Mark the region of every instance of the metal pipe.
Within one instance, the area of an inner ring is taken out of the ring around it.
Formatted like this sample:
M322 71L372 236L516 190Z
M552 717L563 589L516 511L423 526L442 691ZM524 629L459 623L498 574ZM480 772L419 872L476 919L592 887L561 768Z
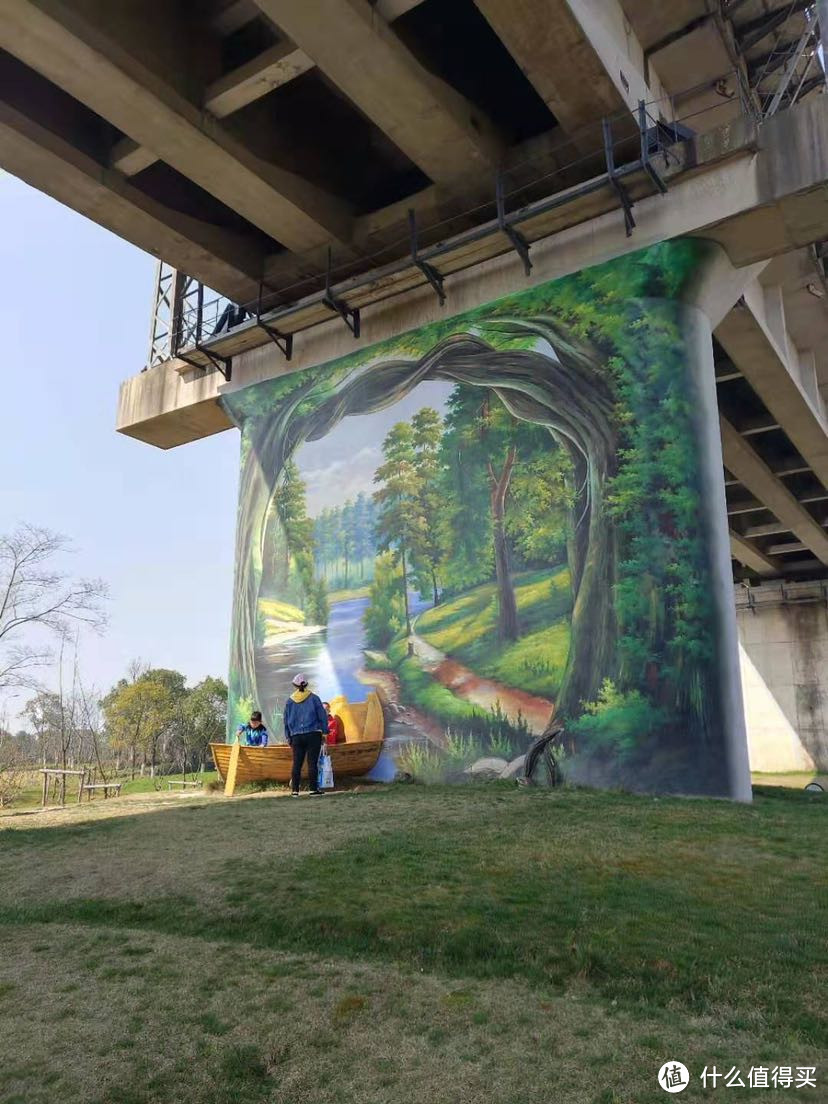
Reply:
M806 26L789 61L779 85L765 114L766 118L773 116L777 110L787 90L801 59L811 40L814 15L808 14L806 21ZM826 11L828 14L828 0L820 0L821 3L826 5Z

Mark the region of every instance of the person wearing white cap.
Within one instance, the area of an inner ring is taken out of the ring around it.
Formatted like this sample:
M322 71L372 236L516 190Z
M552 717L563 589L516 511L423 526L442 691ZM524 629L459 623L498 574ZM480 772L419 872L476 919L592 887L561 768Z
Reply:
M318 762L324 734L327 730L328 719L320 698L309 690L306 677L297 673L292 681L296 688L286 703L284 714L285 735L293 753L291 781L291 796L298 796L302 766L307 757L309 792L313 797L324 793L318 789Z

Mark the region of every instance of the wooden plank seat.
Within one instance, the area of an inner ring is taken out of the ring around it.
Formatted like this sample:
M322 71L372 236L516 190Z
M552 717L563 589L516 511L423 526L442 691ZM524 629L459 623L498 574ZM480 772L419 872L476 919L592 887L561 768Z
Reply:
M167 786L171 791L173 787L180 787L184 788L191 787L201 788L204 784L202 782L195 780L167 780Z
M83 789L84 792L90 791L88 800L92 800L92 795L91 791L101 790L105 791L103 795L105 799L111 796L119 796L122 788L123 783L104 783L84 784Z

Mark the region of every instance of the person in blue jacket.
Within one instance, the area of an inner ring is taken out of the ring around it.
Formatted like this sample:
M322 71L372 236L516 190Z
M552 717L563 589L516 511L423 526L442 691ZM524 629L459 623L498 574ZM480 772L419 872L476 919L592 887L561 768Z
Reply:
M318 787L318 762L323 740L323 735L327 730L328 719L320 698L308 688L307 678L297 673L292 681L296 688L286 703L284 713L285 736L292 749L291 796L298 796L302 766L307 757L309 790L311 797L323 794Z
M249 724L245 725L239 725L237 730L238 743L256 747L266 747L268 743L268 732L262 720L262 714L258 710L251 713Z

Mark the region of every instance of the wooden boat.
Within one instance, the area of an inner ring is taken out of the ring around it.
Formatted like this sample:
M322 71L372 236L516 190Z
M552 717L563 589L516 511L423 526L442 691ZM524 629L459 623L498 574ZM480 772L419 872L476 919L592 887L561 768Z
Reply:
M384 718L381 704L376 693L371 691L364 702L350 703L343 695L330 700L331 711L341 718L346 741L329 747L334 777L361 776L367 774L378 761L384 738ZM269 780L285 783L289 782L292 764L292 749L286 744L271 744L266 747L248 747L237 743L211 743L210 746L216 768L225 785L224 796L232 796L237 785L256 781ZM302 778L307 779L307 763L302 770Z

